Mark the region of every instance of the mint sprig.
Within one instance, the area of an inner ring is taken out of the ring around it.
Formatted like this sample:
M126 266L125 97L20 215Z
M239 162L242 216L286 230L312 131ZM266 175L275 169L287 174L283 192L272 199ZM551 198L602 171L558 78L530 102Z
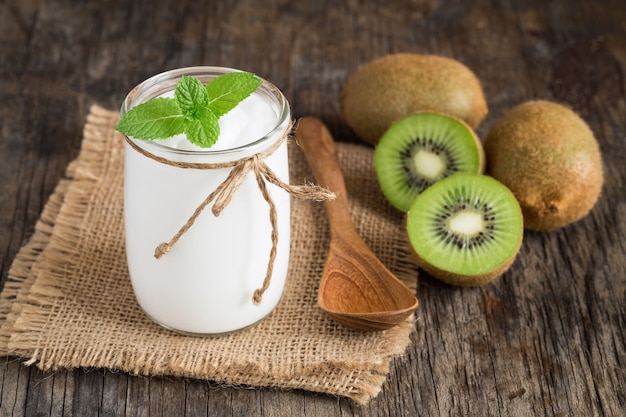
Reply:
M202 148L209 148L217 142L220 131L218 120L251 94L262 84L262 80L251 73L245 72L235 72L222 75L214 79L205 86L196 78L188 76L182 76L174 91L174 98L155 98L130 109L120 120L115 129L128 136L138 139L150 140L167 138L184 133L190 142Z

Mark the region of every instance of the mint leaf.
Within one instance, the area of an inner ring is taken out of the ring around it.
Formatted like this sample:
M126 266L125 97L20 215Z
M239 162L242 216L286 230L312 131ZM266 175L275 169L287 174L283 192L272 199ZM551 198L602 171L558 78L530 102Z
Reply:
M203 148L207 148L213 146L218 140L220 130L218 122L218 117L214 115L211 111L205 110L203 117L196 119L185 119L185 126L184 130L188 140L192 143Z
M227 113L256 90L262 84L262 80L251 73L245 72L235 72L222 75L212 80L206 87L209 98L209 108L218 118Z
M219 138L220 129L218 120L251 94L262 84L262 80L251 73L243 72L226 73L215 78L204 87L198 79L188 76L182 76L174 91L174 98L155 98L133 108L125 114L117 125L115 129L136 139L165 139L182 133L186 134L188 140L192 143L203 148L207 148L213 146Z
M183 75L176 87L174 95L177 102L184 116L189 119L197 119L202 118L204 113L208 108L209 100L209 96L206 90L200 81L193 77Z
M175 100L166 98L155 98L130 109L124 116L116 126L115 129L128 136L143 139L164 139L184 132L184 118L178 105Z

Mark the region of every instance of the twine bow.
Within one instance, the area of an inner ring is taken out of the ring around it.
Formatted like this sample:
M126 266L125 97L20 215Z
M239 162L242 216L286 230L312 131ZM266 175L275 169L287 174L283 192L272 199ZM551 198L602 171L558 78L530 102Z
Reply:
M262 286L254 291L252 299L255 305L260 304L264 293L270 285L277 249L278 237L277 213L275 204L267 188L267 182L276 185L296 198L320 201L335 199L335 193L324 188L312 184L300 185L291 185L284 182L273 172L265 162L265 158L272 154L289 136L293 124L290 124L284 135L265 151L235 161L214 164L177 162L149 153L126 137L126 141L134 150L147 157L161 163L181 168L202 169L209 169L232 168L226 179L212 192L203 201L169 242L163 242L156 247L154 255L157 259L169 252L176 243L193 225L196 220L208 205L213 202L212 212L214 216L218 217L228 205L236 192L247 176L253 170L258 186L269 207L269 216L272 229L271 236L272 245L265 277Z

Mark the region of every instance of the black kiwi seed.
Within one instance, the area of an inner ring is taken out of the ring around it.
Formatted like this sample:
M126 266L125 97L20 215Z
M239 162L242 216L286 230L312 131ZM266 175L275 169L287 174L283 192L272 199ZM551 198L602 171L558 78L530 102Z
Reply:
M432 139L427 139L422 137L418 137L413 140L406 149L401 153L403 169L409 179L409 183L412 189L416 190L418 194L436 182L438 179L428 179L419 174L418 170L414 162L415 155L421 150L432 153L440 158L446 164L446 170L437 178L440 179L449 176L459 171L458 165L455 160L453 155L443 146L439 143L435 143Z
M493 233L496 229L496 217L490 213L492 210L487 203L482 204L479 200L475 200L475 202L468 207L468 204L461 198L455 206L450 207L446 205L444 208L445 212L440 215L436 223L435 228L439 237L447 243L453 244L459 248L464 248L471 249L484 243L486 239L494 239ZM484 221L485 231L481 231L473 236L466 236L449 231L446 225L446 220L460 211L464 211L471 208L480 213Z

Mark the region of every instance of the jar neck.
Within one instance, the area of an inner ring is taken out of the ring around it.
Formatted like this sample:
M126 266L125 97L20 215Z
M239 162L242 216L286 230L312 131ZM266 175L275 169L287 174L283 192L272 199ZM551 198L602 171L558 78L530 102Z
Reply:
M266 80L262 80L262 84L254 94L258 95L266 105L271 107L275 120L266 134L247 137L242 145L217 150L209 148L205 149L180 149L168 146L159 141L127 138L144 151L157 157L182 162L219 164L246 158L256 154L264 152L287 134L290 127L291 119L289 104L278 88ZM184 75L196 78L204 84L221 75L239 71L232 68L206 67L189 67L168 71L154 76L137 85L127 96L122 105L120 112L122 116L132 108L149 100L171 93Z

